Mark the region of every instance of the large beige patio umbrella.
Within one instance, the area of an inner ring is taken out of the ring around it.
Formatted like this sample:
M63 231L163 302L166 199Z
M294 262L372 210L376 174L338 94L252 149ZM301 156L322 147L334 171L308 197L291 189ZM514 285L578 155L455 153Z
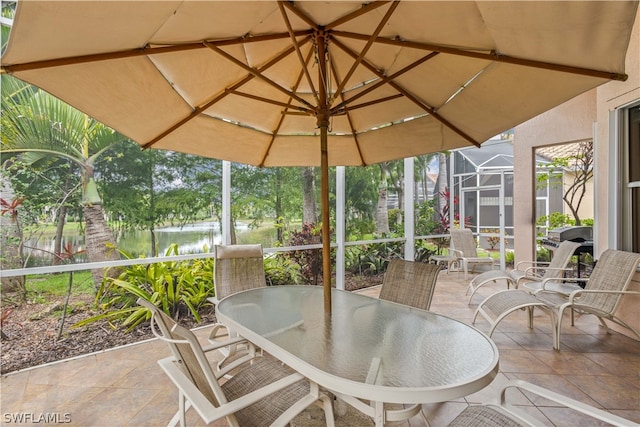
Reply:
M625 56L637 7L637 1L508 2L418 1L387 2L161 1L26 1L19 1L8 48L2 59L2 70L47 91L148 148L172 150L260 166L321 166L325 311L331 311L331 280L328 190L328 167L335 165L364 165L470 145L480 146L483 141L577 95L611 80L624 80Z

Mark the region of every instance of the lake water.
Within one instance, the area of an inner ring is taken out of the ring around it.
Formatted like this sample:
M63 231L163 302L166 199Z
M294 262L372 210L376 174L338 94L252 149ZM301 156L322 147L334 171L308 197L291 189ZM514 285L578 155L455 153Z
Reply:
M215 244L219 244L221 240L219 222L209 221L200 223L163 227L156 230L156 235L158 255L163 256L170 245L176 243L180 254L193 253L201 253L211 250ZM30 256L29 266L44 265L51 265L53 258L54 236L34 236L25 241L25 254ZM142 255L153 256L151 250L150 233L146 231L134 231L122 235L118 241L118 248L129 253L134 257L138 257ZM84 247L84 236L76 232L66 230L63 240L64 244L71 243L72 248L77 249ZM240 235L251 232L247 223L236 223L236 233ZM76 260L82 260L85 255L79 255Z

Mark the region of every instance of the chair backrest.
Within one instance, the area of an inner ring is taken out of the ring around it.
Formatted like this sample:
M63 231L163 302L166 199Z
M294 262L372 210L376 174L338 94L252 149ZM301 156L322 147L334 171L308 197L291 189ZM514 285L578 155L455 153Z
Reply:
M191 331L179 325L156 306L143 299L139 299L137 303L151 310L151 326L153 334L163 341L167 342L171 349L176 363L184 373L213 406L219 407L219 402L226 403L226 399L221 389L197 338Z
M439 265L435 264L429 264L399 259L393 259L389 264L384 276L382 287L380 293L379 298L426 310L429 310L433 295L438 275L441 269Z
M476 242L474 238L471 230L466 228L460 229L455 229L450 229L451 241L452 248L455 250L461 251L464 257L478 257L477 246Z
M567 240L562 242L554 252L549 267L541 278L544 279L562 277L564 272L560 269L566 268L575 251L580 245L580 243Z
M215 262L214 267L214 286L216 299L219 300L227 296L242 291L262 287L266 287L266 281L264 268L263 251L261 244L252 244L248 245L216 245L214 249Z
M608 249L599 258L585 286L585 290L596 290L625 291L635 273L640 261L640 254L623 251ZM610 314L614 313L622 297L622 294L616 294L586 293L579 299L578 304L594 308Z

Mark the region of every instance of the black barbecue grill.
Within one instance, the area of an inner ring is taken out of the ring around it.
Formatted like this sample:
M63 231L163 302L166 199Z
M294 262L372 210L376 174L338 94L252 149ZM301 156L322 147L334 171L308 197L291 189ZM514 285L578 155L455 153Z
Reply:
M573 253L579 257L586 253L593 255L593 234L592 227L584 226L565 226L548 231L547 237L540 242L541 246L552 252L559 246L562 241L568 240L580 243L580 245ZM578 261L578 277L581 277L581 263Z

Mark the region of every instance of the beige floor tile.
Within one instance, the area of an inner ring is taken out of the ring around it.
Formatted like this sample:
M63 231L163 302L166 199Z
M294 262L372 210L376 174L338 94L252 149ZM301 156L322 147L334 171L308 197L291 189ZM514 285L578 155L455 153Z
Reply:
M492 337L500 352L500 372L492 384L485 389L455 401L424 405L422 411L432 427L445 426L470 403L475 404L495 400L499 387L510 379L522 379L551 389L592 405L603 408L635 422L640 422L640 342L614 332L609 336L593 316L578 316L574 327L565 319L562 336L562 352L552 350L550 321L544 313L536 311L533 329L529 329L526 313L515 313L504 320ZM46 411L71 414L73 426L152 426L165 425L177 410L177 391L156 364L157 360L170 355L168 346L156 340L142 343L3 376L0 380L0 398L3 414L24 412L39 413ZM470 324L478 303L486 296L505 287L502 283L483 286L469 305L465 294L468 283L455 273L439 275L431 310ZM509 390L507 399L539 419L543 426L577 425L585 421L545 399L528 396L519 391ZM353 410L336 420L336 426L357 427L371 425L370 420ZM324 426L322 413L302 413L300 427ZM398 427L422 427L426 425L422 417L416 416ZM205 423L191 410L188 416L188 426L201 426ZM194 331L201 341L207 343L208 327ZM362 294L378 297L380 286L363 290ZM480 318L474 326L488 333L488 324ZM209 357L218 361L220 353L212 352ZM218 427L225 427L227 423L223 420L213 424Z

